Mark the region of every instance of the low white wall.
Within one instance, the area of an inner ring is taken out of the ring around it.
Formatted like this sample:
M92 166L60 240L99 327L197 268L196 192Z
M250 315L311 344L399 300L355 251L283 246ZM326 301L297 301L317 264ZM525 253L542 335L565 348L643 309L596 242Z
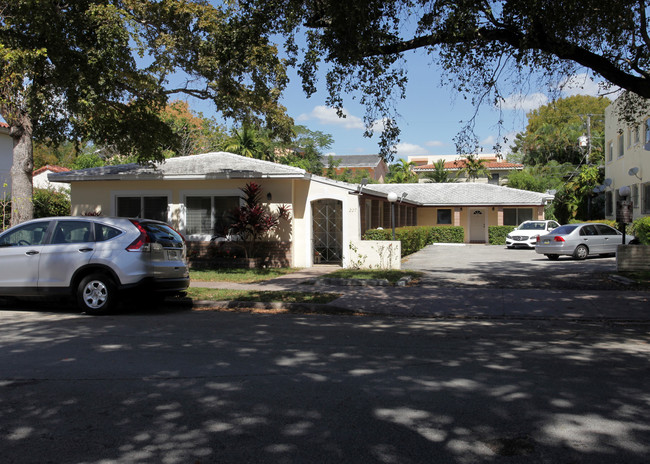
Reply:
M344 267L348 268L369 269L401 269L401 241L382 241L360 240L351 240L348 247L349 251L347 258L344 263Z

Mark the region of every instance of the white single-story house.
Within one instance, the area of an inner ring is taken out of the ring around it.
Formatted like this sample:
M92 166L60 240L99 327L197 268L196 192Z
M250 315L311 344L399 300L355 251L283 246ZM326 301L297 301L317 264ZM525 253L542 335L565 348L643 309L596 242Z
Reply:
M65 167L53 165L47 165L37 169L33 173L33 177L32 179L34 188L43 189L52 189L58 191L64 191L69 188L69 184L58 182L49 182L48 175L52 173L67 172L71 170Z
M146 217L164 220L183 233L192 247L200 251L207 248L229 212L241 203L242 189L249 181L262 185L264 205L273 211L283 204L290 207L290 220L265 242L272 261L296 267L308 267L317 262L346 264L349 259L349 244L369 228L390 227L390 204L387 199L390 192L397 193L401 198L396 204L396 226L417 225L458 225L465 228L466 241L487 242L487 225L517 224L525 219L543 218L544 205L553 198L547 195L484 184L375 184L362 186L336 181L309 173L299 168L244 157L230 153L220 152L167 159L154 167L132 164L94 168L49 174L49 181L70 183L72 215L101 214L108 216Z
M10 135L8 123L0 122L0 200L6 199L10 199L11 195L11 169L13 162L13 140Z

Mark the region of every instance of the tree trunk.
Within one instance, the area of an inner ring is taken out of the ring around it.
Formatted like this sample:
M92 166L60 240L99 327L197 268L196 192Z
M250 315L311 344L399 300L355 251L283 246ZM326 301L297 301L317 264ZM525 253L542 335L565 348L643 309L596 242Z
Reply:
M33 218L33 183L32 179L33 171L33 156L32 133L33 129L31 119L26 115L22 115L17 124L11 124L10 133L13 139L13 162L11 170L12 188L12 208L11 225L13 226Z

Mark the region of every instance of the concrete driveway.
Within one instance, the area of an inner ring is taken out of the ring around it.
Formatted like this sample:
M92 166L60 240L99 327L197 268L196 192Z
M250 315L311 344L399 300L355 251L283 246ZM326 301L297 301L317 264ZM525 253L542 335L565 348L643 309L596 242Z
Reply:
M591 257L583 261L578 261L568 257L562 257L557 261L551 261L529 249L508 249L503 246L475 245L432 245L406 258L402 265L403 269L411 269L425 272L424 283L445 287L485 287L530 289L534 288L587 290L621 289L621 285L608 277L616 271L616 257Z

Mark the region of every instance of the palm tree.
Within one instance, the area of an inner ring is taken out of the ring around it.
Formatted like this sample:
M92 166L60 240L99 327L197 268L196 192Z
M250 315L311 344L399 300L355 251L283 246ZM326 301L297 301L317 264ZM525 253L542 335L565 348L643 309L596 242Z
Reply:
M247 125L243 125L239 130L234 130L232 136L225 146L225 151L235 153L246 157L273 161L273 150L269 148L270 144L267 137L261 132Z
M419 179L417 174L411 170L415 163L406 161L404 159L400 159L398 163L390 165L390 169L388 183L417 183Z
M489 177L490 173L489 169L485 165L485 159L478 158L476 155L467 155L464 161L464 165L458 172L457 176L463 174L472 182L481 177Z
M446 183L455 182L455 179L451 177L449 171L445 167L445 160L443 159L434 163L434 170L428 173L424 176L429 182L438 183Z

